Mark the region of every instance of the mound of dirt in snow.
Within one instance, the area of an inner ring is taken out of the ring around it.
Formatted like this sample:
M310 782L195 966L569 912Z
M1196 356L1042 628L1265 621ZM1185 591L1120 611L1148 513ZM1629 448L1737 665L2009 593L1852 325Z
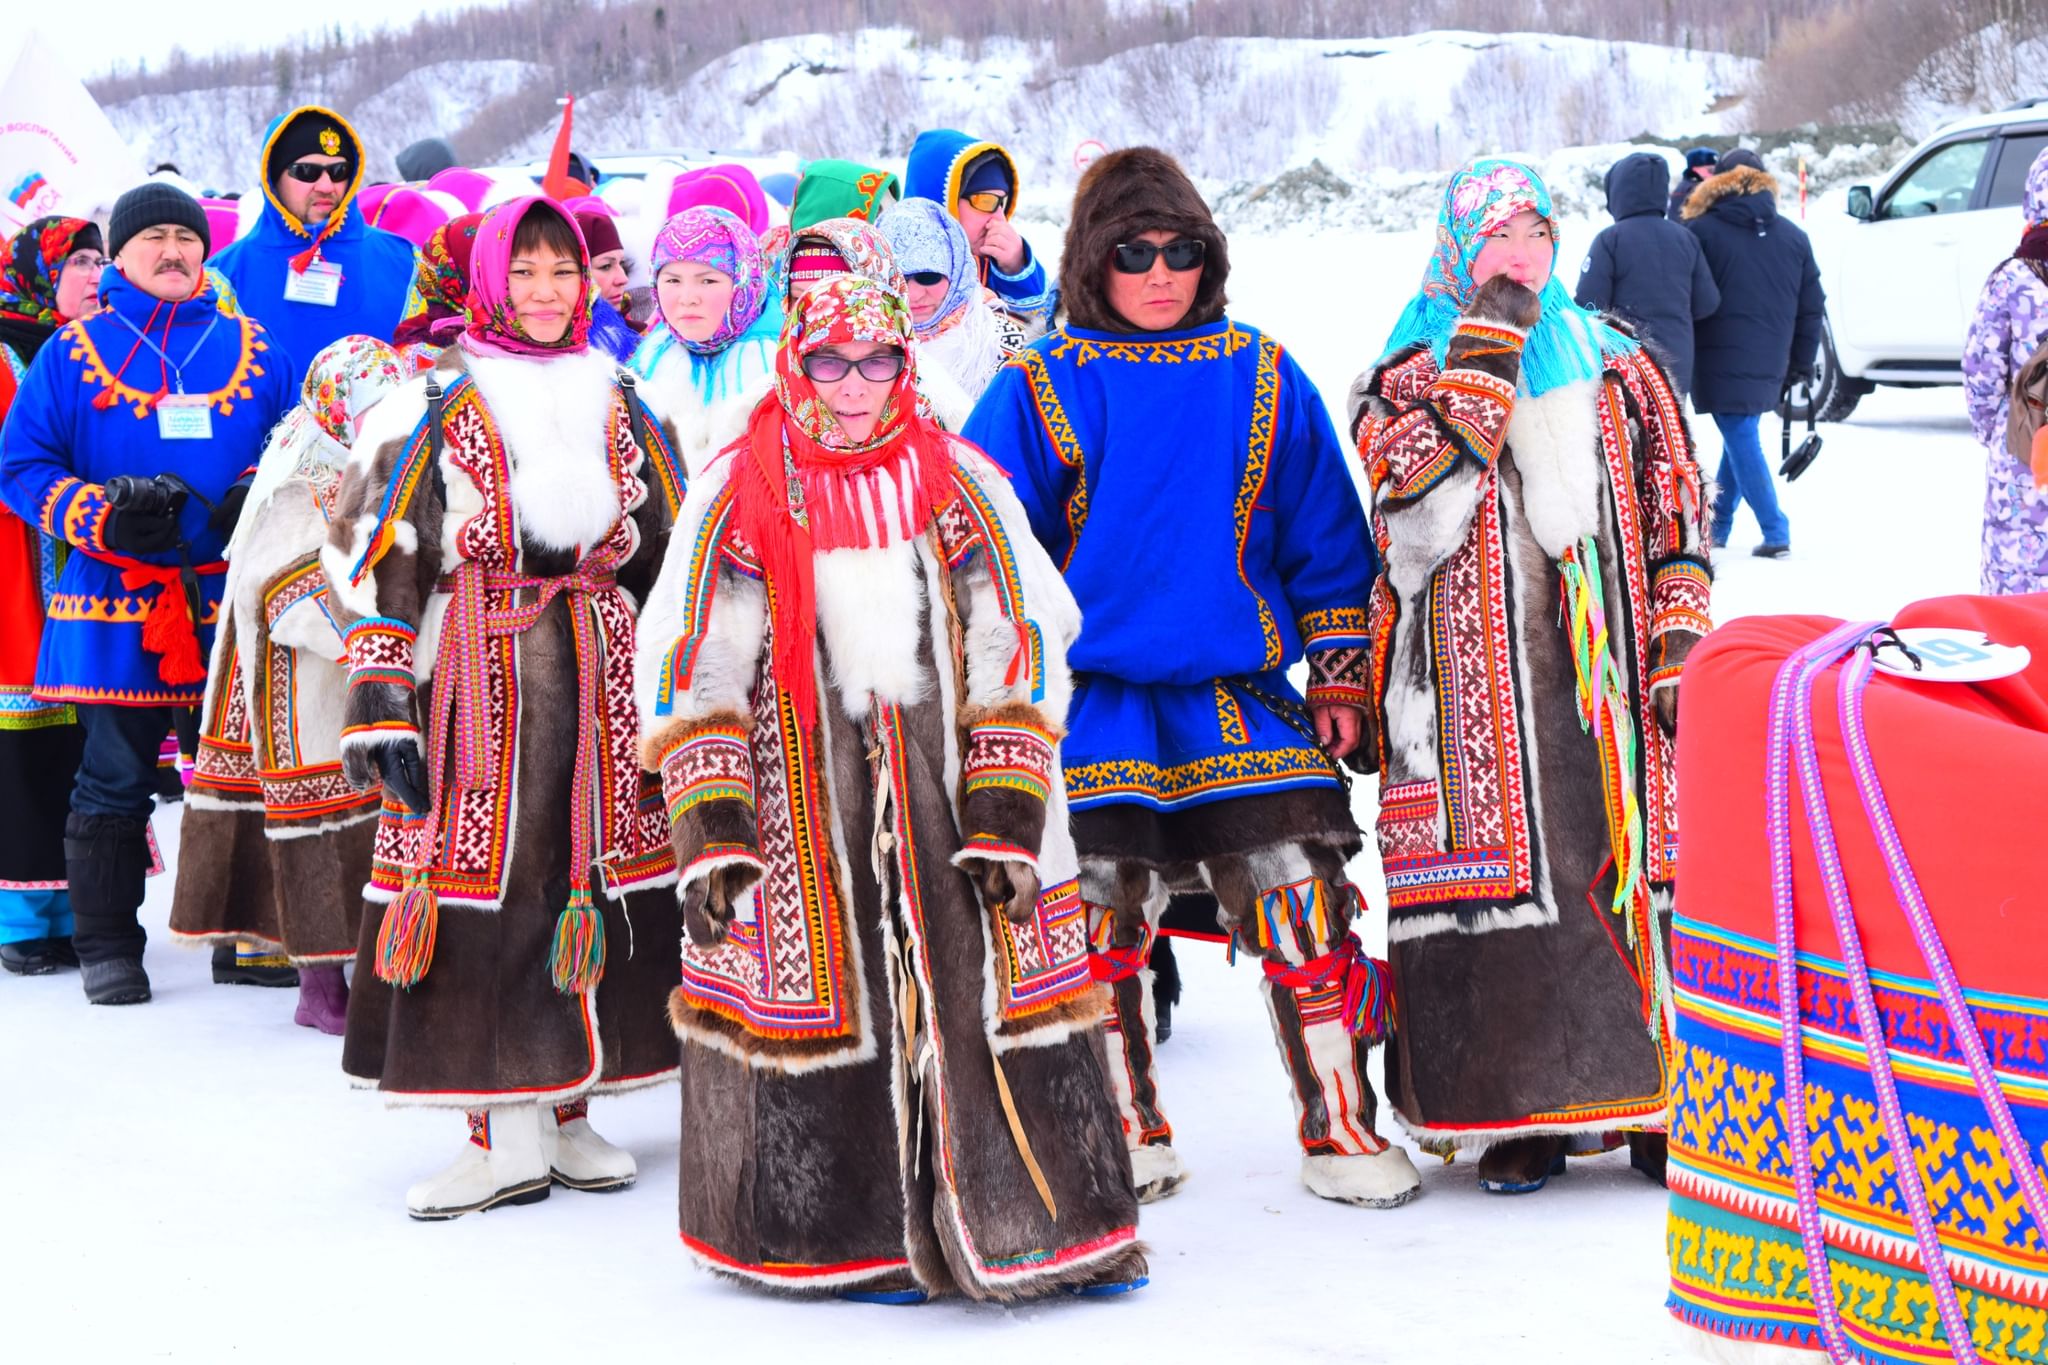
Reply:
M1212 210L1225 230L1262 231L1307 225L1328 226L1355 220L1355 187L1315 158L1307 166L1292 168L1270 181L1257 185L1241 182L1232 186L1215 199Z

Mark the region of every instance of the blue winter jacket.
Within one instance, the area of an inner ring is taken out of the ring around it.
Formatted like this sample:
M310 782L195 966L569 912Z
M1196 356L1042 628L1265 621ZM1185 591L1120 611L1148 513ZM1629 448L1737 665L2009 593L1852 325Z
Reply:
M983 153L993 151L1001 157L1010 177L1011 197L1007 213L1013 220L1021 194L1021 184L1013 157L1001 144L977 139L957 130L940 129L919 133L910 152L904 179L904 197L930 198L956 214L963 177L968 166ZM983 282L1004 300L1008 310L1021 316L1049 320L1057 300L1056 289L1027 241L1025 261L1016 275L1006 274L984 259Z
M1701 413L1727 415L1759 414L1777 407L1789 374L1813 368L1821 338L1825 300L1813 251L1803 230L1778 215L1774 179L1761 170L1740 166L1703 182L1684 205L1685 225L1696 234L1722 299L1717 311L1696 326L1693 403Z
M286 123L305 109L295 109L271 122L256 160L266 206L251 233L217 252L210 262L230 280L243 310L263 323L273 340L302 371L328 345L346 335L365 335L389 342L406 313L415 273L416 251L406 239L367 224L353 202L363 180L363 146L351 126L332 110L307 106L332 119L344 134L344 150L356 169L347 194L334 212L343 222L319 242L318 258L341 266L342 284L335 305L285 300L287 274L321 229L308 227L284 208L264 174L271 148Z

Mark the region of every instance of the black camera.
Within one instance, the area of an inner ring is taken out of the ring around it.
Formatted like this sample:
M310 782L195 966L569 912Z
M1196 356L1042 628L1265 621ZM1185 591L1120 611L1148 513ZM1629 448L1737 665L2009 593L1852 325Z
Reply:
M108 479L103 486L107 501L117 510L143 516L174 517L182 510L188 491L182 480L163 476L149 478L121 475Z

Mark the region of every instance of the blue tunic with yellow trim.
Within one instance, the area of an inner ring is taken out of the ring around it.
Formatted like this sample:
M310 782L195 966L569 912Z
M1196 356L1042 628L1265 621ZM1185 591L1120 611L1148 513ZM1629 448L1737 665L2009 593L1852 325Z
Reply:
M319 243L319 258L340 268L343 280L333 304L286 298L287 278L293 259L312 245L317 232L286 211L270 185L264 185L264 209L250 233L217 252L209 263L231 282L243 309L269 330L273 342L302 373L325 347L344 336L363 335L389 342L409 309L416 269L416 250L405 238L367 224L353 200L364 179L364 155L359 137L339 115L324 110L337 126L336 153L350 159L354 175L347 194L335 211L344 221ZM258 156L259 178L278 133L299 109L272 122Z
M257 463L271 427L296 402L298 382L288 360L273 353L262 325L222 310L212 282L172 310L109 269L102 284L107 310L89 320L70 322L43 346L23 380L0 437L0 497L25 521L81 550L66 559L51 601L36 668L35 696L44 701L133 705L192 705L201 701L204 681L172 685L160 677L158 656L142 648L143 623L163 587L158 581L124 585L129 570L93 556L111 553L102 539L109 509L102 486L115 475L175 474L208 500L216 500ZM208 395L212 439L164 439L150 402L168 379L163 363L124 318L180 363L186 395ZM208 506L188 498L180 522L195 565L219 564L225 539L208 528ZM201 575L201 657L210 649L224 567ZM175 569L180 560L175 550L135 561L160 569ZM93 404L110 391L110 406Z
M1049 333L1000 370L962 433L1009 472L1036 536L1061 566L1084 615L1081 636L1069 655L1076 680L1063 761L1073 809L1131 802L1165 812L1252 793L1339 785L1330 761L1303 734L1258 699L1257 692L1301 702L1284 671L1310 651L1361 652L1367 645L1365 609L1378 558L1334 428L1319 391L1276 341L1227 318L1210 326L1138 337L1069 327ZM1363 703L1358 696L1310 688L1310 699Z

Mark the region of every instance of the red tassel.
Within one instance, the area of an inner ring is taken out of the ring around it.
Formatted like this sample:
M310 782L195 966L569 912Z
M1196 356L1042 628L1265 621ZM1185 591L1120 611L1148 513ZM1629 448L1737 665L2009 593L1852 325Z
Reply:
M104 388L93 399L91 405L94 409L101 410L112 409L118 400L114 387L110 384Z
M158 669L160 679L167 684L180 685L205 681L206 674L188 604L181 590L173 584L161 587L143 623L142 642L144 650L159 656Z
M293 272L303 275L318 255L319 243L317 239L314 243L304 250L290 258L289 264Z

